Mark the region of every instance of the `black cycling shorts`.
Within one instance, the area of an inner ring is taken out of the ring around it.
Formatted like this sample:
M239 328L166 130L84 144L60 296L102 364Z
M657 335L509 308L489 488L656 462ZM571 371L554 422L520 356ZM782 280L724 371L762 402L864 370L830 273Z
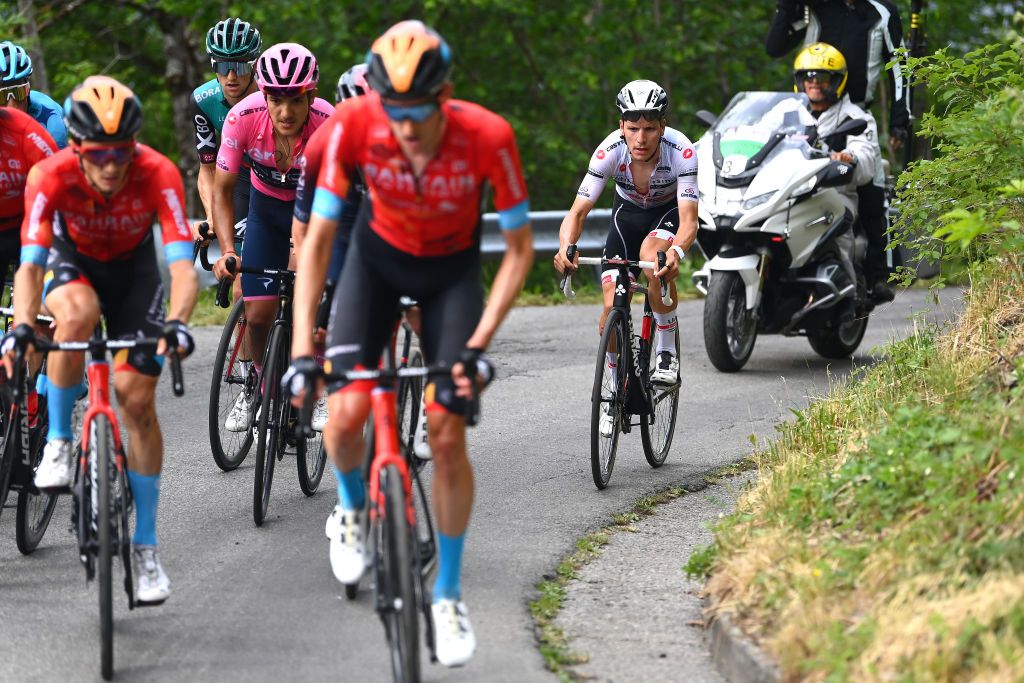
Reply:
M357 227L335 292L328 329L326 356L331 370L377 367L400 316L399 303L401 295L416 299L421 309L421 345L427 363L443 362L449 365L456 363L480 319L484 307L479 246L456 254L438 257L418 257L396 249L385 242L363 224ZM465 414L465 400L455 396L454 383L450 377L433 380L433 402L453 414ZM370 391L372 383L342 383L331 384L330 391L345 390Z
M109 261L98 261L78 253L73 244L55 235L46 266L44 297L65 284L80 283L91 287L97 294L102 315L106 322L106 334L109 339L132 339L140 337L157 337L161 335L165 319L164 289L157 260L152 233L127 257ZM159 376L164 359L146 351L132 349L119 351L115 354L114 371L133 370L145 375Z
M607 237L603 254L604 258L619 258L639 261L641 245L648 236L663 230L666 234L659 235L664 239L673 240L679 225L678 204L673 202L650 208L640 208L615 193L612 210L612 223ZM639 276L640 269L632 268L631 272L634 277ZM611 269L612 275L618 271ZM602 280L606 279L607 271Z

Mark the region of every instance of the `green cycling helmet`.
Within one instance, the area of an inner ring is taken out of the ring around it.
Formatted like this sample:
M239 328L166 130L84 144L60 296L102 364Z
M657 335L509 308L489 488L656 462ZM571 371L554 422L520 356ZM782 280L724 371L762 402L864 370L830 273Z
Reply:
M253 61L258 57L261 51L262 42L260 32L249 23L240 19L230 17L217 23L207 32L206 41L206 50L211 59L220 60Z

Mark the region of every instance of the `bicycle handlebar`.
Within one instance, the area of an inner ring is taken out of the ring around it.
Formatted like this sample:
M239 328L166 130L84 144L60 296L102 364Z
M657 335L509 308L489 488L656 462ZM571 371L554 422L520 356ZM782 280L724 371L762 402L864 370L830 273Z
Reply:
M319 377L326 381L393 380L401 378L426 377L445 377L451 375L451 367L441 362L427 366L407 367L390 370L384 368L325 372L321 372ZM297 429L302 438L311 438L315 432L311 427L312 410L315 392L312 387L307 387L299 411ZM471 381L471 396L467 403L465 415L467 426L475 426L479 423L480 409L480 389L475 381Z
M648 269L657 272L664 268L667 260L666 253L659 250L657 254L657 263L649 261L633 261L625 259L611 259L603 257L579 257L577 263L581 265L612 265L622 267L637 267L641 269ZM572 273L566 270L562 278L560 286L565 296L570 299L576 298L571 283ZM661 280L661 302L668 307L672 304L671 294L667 283ZM577 245L571 243L566 250L566 257L571 263L578 253Z

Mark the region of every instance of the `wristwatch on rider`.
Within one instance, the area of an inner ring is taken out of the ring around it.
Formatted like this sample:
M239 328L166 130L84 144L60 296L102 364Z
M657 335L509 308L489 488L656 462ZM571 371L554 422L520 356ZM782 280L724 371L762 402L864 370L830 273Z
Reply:
M685 251L679 245L674 245L670 248L677 253L679 261L682 262L685 257Z

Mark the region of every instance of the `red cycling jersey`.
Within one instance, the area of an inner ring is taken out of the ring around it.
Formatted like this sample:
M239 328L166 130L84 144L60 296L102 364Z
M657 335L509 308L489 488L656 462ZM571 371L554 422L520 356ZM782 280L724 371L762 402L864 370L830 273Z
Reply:
M318 180L318 197L312 211L335 219L336 207L347 195L357 167L362 170L370 196L369 227L391 246L415 256L440 256L464 251L477 244L481 220L481 197L486 180L495 190L494 204L500 215L501 228L511 231L527 223L529 203L513 131L506 119L476 104L452 99L441 106L447 121L441 146L417 178L392 132L378 95L370 94L340 104ZM323 189L333 196L333 208L317 200Z
M159 218L168 263L192 256L191 234L185 214L183 184L178 170L170 160L148 146L138 143L125 186L109 199L91 186L79 166L79 161L72 148L67 148L35 166L29 174L25 195L25 217L22 227L22 259L43 265L54 236L54 213L60 212L59 230L61 238L70 241L82 256L105 262L129 256L151 233L154 220Z
M57 150L55 142L46 129L27 114L12 108L0 108L0 175L0 233L20 228L23 219L25 186L29 170L38 162L55 154Z

